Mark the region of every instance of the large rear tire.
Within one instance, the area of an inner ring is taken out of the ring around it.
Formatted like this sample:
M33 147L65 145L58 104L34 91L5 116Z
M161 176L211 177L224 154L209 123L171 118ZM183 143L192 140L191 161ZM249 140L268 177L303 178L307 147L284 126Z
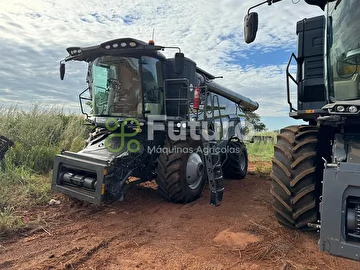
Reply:
M277 142L274 148L274 153L272 171L270 176L272 180L271 193L273 201L273 207L275 215L280 224L293 228L297 228L306 229L308 223L316 222L318 218L319 202L319 198L321 190L321 184L323 163L321 155L320 142L319 144L320 133L319 128L315 126L290 126L281 130L277 138Z
M196 200L202 192L206 180L206 176L204 158L200 150L200 141L194 141L190 139L183 141L172 141L168 139L165 140L164 149L172 149L177 151L166 153L166 151L162 151L159 156L156 171L157 174L156 181L158 185L158 190L163 197L172 202L179 203L187 203ZM179 151L179 149L189 149L188 153Z

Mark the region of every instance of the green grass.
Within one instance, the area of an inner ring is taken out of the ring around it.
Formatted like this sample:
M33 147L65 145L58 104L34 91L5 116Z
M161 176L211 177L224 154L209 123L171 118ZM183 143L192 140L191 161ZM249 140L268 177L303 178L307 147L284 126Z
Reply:
M268 142L257 142L255 143L247 143L247 145L248 155L251 162L255 162L259 161L266 162L270 162L273 156L274 152L274 143Z
M23 228L24 224L21 218L21 217L16 215L14 207L4 207L0 213L0 236L14 232L15 232L20 229Z
M271 169L271 161L274 154L274 146L276 139L276 133L272 132L264 132L255 135L271 136L274 138L274 142L261 142L247 143L246 145L248 153L249 158L249 162L254 163L255 163L255 173L259 175L261 177L267 177L270 175Z
M54 156L63 149L73 151L78 151L83 148L85 139L88 135L88 131L87 127L83 125L85 119L81 116L75 115L66 115L62 109L51 107L42 107L35 105L29 110L25 111L15 107L7 109L0 109L0 135L5 136L16 143L6 154L0 165L0 235L15 231L24 225L16 213L20 210L24 210L36 204L45 204L51 199L51 175L53 164Z

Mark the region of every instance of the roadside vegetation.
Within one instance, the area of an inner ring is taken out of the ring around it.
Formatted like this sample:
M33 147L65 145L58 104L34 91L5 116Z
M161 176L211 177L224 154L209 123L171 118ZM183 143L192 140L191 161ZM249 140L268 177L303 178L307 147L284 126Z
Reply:
M19 213L28 209L35 204L45 204L50 200L51 194L50 189L52 168L54 156L63 149L74 151L80 150L84 144L84 139L87 135L86 126L82 125L84 121L83 117L72 115L66 115L62 109L51 107L43 107L35 105L28 111L24 111L16 107L5 109L0 109L0 135L4 136L13 141L16 145L9 149L0 165L0 237L18 229L25 225Z
M276 142L276 138L277 132L259 132L254 135L254 142L250 142L246 143L249 159L249 164L254 165L254 171L261 177L269 177L271 170L271 162L274 152L274 145Z
M246 121L251 124L255 133L253 136L254 142L247 142L246 144L248 152L250 169L256 173L261 177L269 177L271 170L271 160L273 156L274 152L274 145L276 142L276 138L277 132L271 132L267 131L266 125L261 121L261 117L255 112L247 112L245 116ZM249 130L244 131L249 133Z

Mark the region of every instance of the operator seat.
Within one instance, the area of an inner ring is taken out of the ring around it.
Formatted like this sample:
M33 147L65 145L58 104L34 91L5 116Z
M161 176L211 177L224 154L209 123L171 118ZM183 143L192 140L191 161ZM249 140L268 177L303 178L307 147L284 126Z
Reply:
M112 89L113 93L109 94L109 105L111 106L109 109L109 113L113 115L122 116L126 116L137 117L142 115L142 101L141 86L140 82L138 78L138 74L136 74L130 69L128 64L121 63L117 68L117 87Z

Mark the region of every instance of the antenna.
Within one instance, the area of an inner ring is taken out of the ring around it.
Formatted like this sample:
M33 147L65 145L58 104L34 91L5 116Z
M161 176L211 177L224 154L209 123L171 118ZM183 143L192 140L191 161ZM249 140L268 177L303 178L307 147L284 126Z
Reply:
M154 27L152 33L152 37L149 41L148 44L150 45L154 45Z

